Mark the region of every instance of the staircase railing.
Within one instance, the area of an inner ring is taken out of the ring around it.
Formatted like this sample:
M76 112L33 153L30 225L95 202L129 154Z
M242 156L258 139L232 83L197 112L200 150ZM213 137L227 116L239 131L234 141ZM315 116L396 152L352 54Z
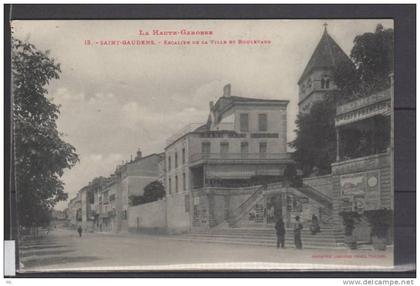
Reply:
M304 184L300 187L296 187L297 190L311 198L317 201L325 206L329 208L332 208L332 199L326 195L312 187L308 185Z
M266 187L267 186L263 185L256 189L254 193L237 208L229 215L228 222L231 227L235 226L238 221L240 220L244 213L249 211L254 205L259 198L260 197L262 197L263 191Z

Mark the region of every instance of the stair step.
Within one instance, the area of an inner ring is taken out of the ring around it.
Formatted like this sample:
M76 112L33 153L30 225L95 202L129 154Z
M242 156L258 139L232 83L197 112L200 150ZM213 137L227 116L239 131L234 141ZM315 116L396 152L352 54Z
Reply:
M183 237L185 238L197 241L205 241L210 240L224 242L228 243L229 242L233 242L237 241L242 242L261 243L276 244L277 239L259 239L237 238L221 238L203 237L199 237L201 238L185 236ZM337 244L335 240L330 240L332 241L325 240L309 241L302 239L303 244L310 245L323 245L328 246ZM294 246L294 239L285 239L285 243L293 244Z
M274 241L266 242L254 241L232 240L225 240L203 239L199 240L195 239L186 237L175 237L172 239L183 241L196 241L208 243L234 244L237 245L249 245L265 247L270 247L274 248L276 246L276 242ZM327 244L323 245L313 244L305 244L305 242L303 242L303 246L304 248L315 249L324 249L329 248L327 249L336 248L345 249L345 247L339 244L333 244L335 245ZM291 242L285 241L285 246L288 248L295 248L293 243Z
M212 229L210 230L219 231L233 231L250 232L254 231L255 232L275 232L274 226L273 228L260 227L262 228L254 227L255 228L239 227L234 228L228 227L230 228L220 228ZM321 231L324 232L333 232L336 230L333 228L321 228ZM310 229L308 228L304 228L303 227L302 232L310 232ZM286 231L293 231L293 229L291 228L286 228Z
M191 233L200 234L205 234L226 235L234 235L232 234L239 235L258 235L256 236L263 235L276 235L276 231L259 231L261 232L255 231L250 232L246 231L195 231ZM322 232L315 234L317 235L313 235L309 232L302 232L301 235L304 236L309 236L314 237L321 236L326 237L330 236L334 236L341 233L328 232L320 231ZM286 235L293 234L293 231L286 231Z
M236 238L246 237L252 239L269 238L276 239L276 235L272 234L265 235L257 234L252 235L230 234L216 234L212 233L206 234L202 233L198 234L196 233L192 233L188 235L194 237L228 237ZM308 236L302 235L302 239L313 240L335 240L336 238L335 236L331 235L325 236L327 235L319 235L311 236L313 235ZM286 234L286 238L293 238L293 234Z
M251 227L229 228L226 227L217 229L197 230L193 232L179 236L176 239L209 243L215 243L236 244L275 247L277 242L277 238L275 229L271 227L262 227ZM322 248L336 248L339 242L343 241L341 232L331 228L322 228L320 232L313 236L308 228L307 228L302 230L301 237L304 247L305 248L313 249ZM286 231L285 242L286 247L290 248L294 248L294 235L293 229L287 227Z
M262 241L277 241L277 238L273 237L260 238L244 237L223 237L203 236L199 237L195 236L184 236L189 238L198 239L215 239L224 240L222 239L233 240L238 239L243 240ZM320 239L314 240L306 239L302 239L302 241L312 242L317 243L315 242L326 243L335 243L335 239ZM295 239L292 237L286 237L285 240L290 241L288 240L292 241Z

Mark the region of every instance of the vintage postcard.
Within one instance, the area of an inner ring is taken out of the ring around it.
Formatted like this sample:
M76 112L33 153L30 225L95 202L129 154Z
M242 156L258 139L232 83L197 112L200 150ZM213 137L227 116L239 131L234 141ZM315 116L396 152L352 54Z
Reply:
M319 20L64 20L12 21L12 85L15 175L19 232L19 272L89 271L230 270L341 270L394 270L393 124L394 26L390 19Z

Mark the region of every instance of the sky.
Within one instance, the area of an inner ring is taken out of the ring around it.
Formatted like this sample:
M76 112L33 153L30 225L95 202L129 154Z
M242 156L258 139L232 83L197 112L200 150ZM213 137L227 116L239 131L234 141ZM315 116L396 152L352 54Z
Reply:
M109 176L122 161L130 160L140 147L143 155L163 152L167 138L189 123L206 123L210 100L216 101L222 94L223 86L229 82L232 86L232 95L251 97L289 100L287 142L293 141L297 110L298 89L297 82L322 35L325 22L329 33L349 56L354 37L365 32L373 32L379 22L386 28L394 27L392 20L377 19L373 20L327 20L158 20L60 21L13 21L12 25L15 37L33 44L42 51L49 50L52 57L61 64L61 79L52 81L48 88L48 98L60 106L60 116L57 123L63 139L75 146L81 160L78 164L64 173L65 190L72 199L79 190L97 176ZM180 31L184 29L190 31L211 31L213 35L153 35L153 30L166 31ZM100 45L112 40L154 40L157 45ZM249 45L211 43L210 40L218 41L259 40L269 41L269 44ZM164 45L164 40L199 40L199 45ZM68 202L61 202L55 208L64 209ZM94 45L86 45L88 39Z

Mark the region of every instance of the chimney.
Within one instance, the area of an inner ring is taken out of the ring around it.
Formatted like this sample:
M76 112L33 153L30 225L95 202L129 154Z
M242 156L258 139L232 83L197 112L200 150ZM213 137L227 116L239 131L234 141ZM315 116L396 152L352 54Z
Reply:
M214 105L213 101L211 101L210 100L209 105L211 111L214 107Z
M231 84L228 84L224 86L223 91L223 97L230 97L231 95Z
M135 160L137 160L141 158L142 158L142 153L140 149L140 147L137 151L137 156L136 154Z

